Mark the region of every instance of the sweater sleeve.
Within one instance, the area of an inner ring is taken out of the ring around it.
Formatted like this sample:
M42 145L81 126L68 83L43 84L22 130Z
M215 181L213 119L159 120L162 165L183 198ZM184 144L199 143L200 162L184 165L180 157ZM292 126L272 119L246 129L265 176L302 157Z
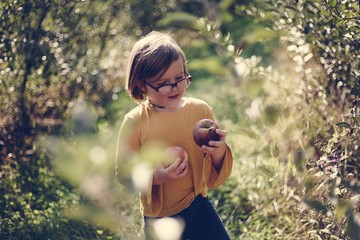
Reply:
M137 165L147 160L145 159L139 159L142 157L138 154L141 148L140 133L141 126L138 124L139 122L132 117L126 116L123 121L120 128L116 152L116 156L115 169L117 178L120 183L127 185L135 185L132 183L130 183L132 176L131 177L133 171ZM163 185L152 185L153 181L152 174L148 180L148 184L146 188L140 190L140 196L143 204L142 208L146 208L149 213L157 214L161 210L163 202Z
M121 125L119 130L116 149L115 166L115 170L116 176L119 182L123 184L127 182L131 175L131 168L132 164L131 160L135 157L136 152L139 148L139 141L135 139L137 139L137 134L135 131L133 118L125 117Z
M220 169L218 170L217 171L212 163L212 159L210 154L206 154L204 161L205 161L204 168L204 172L205 176L206 184L208 188L216 188L218 187L227 180L230 175L232 170L233 160L232 152L230 147L226 144L226 150L224 158L224 160ZM208 105L206 103L206 112L207 118L209 118L215 121L216 121L212 108Z
M216 170L212 163L211 155L207 154L205 157L205 172L204 170L207 187L212 188L216 188L218 187L227 180L230 175L232 170L233 158L232 153L230 148L227 144L226 146L226 150L224 158L224 160L220 169Z
M160 211L162 209L163 201L163 185L152 185L152 179L151 179L148 190L145 194L141 194L141 199L143 203L146 202L146 205L143 205L142 208L146 208L147 212L151 213L153 215L157 215Z

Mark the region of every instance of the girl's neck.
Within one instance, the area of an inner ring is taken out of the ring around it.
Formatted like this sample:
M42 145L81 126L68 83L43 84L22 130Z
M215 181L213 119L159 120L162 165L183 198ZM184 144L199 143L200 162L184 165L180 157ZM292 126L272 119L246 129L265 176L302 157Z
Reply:
M149 99L148 98L149 105L152 107L156 109L160 109L164 110L168 108L167 107L159 105L158 105L154 103Z
M173 112L178 110L183 107L183 101L182 99L178 107L174 108L170 108L165 106L159 105L155 103L154 103L148 98L147 100L150 107L156 110L156 111L163 112Z

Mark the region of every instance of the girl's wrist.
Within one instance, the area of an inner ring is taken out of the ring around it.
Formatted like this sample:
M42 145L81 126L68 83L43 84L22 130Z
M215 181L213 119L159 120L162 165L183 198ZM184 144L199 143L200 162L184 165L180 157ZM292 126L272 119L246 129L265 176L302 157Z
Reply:
M226 150L224 150L223 153L219 154L212 155L212 156L213 161L220 162L218 161L223 161L224 157L225 159Z
M217 170L221 169L222 164L225 158L226 151L225 149L224 154L223 152L220 156L220 153L217 157L217 155L213 156L215 155L212 155L212 163Z

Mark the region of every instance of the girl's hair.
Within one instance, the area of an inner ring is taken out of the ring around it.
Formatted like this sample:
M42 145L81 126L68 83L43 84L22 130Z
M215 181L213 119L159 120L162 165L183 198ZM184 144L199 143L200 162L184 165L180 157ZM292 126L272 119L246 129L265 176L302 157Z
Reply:
M164 34L159 32L153 31L135 43L132 50L127 68L126 84L126 88L131 98L138 100L144 100L145 96L140 87L145 85L144 80L148 80L152 78L159 77L168 69L173 62L181 57L184 64L184 73L187 73L186 59L182 50L172 37L168 34Z

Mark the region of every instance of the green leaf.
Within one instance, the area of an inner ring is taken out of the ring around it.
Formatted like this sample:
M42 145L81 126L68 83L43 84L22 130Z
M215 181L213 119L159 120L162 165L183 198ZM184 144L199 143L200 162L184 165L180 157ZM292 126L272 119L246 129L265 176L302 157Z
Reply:
M331 16L330 15L329 11L328 11L325 9L321 9L320 12L320 16L327 17Z
M345 122L340 122L336 123L336 125L342 127L352 129L352 127L349 123Z
M329 0L329 4L331 7L335 7L337 3L337 1L335 0Z
M337 22L335 26L336 26L336 28L346 27L346 23L349 21L345 20L339 20L341 21Z

